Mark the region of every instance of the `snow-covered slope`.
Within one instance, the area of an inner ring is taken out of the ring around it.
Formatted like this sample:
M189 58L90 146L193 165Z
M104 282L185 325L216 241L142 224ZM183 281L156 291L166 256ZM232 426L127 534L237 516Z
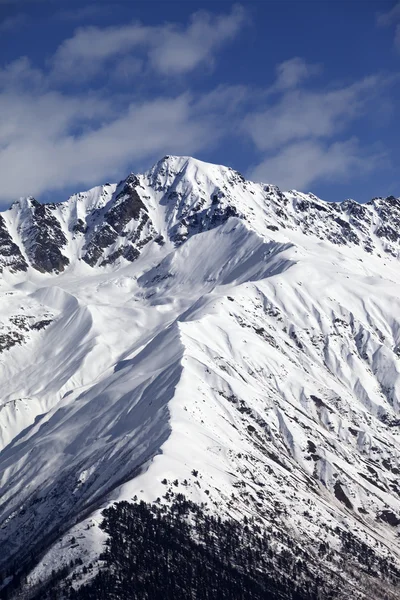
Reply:
M66 203L42 205L32 198L18 201L0 215L0 569L38 556L29 581L34 582L73 559L92 560L99 553L104 534L89 525L98 522L100 509L116 499L168 500L178 491L224 516L256 515L276 539L276 552L305 550L318 567L340 579L339 598L395 598L400 556L400 435L400 200L393 197L375 199L364 206L351 201L328 204L309 194L279 191L275 186L251 183L233 170L184 157L165 157L144 175L132 175L117 185L107 184L71 197ZM70 545L71 534L80 541Z

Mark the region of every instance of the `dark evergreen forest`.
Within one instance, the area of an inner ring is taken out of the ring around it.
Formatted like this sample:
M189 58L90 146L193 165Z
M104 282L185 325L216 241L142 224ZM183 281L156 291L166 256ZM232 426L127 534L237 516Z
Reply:
M81 559L52 574L50 581L40 583L31 588L24 585L21 576L0 594L0 598L28 600L331 600L342 596L340 574L319 569L312 557L299 548L289 549L284 539L271 534L265 526L261 528L256 519L224 520L207 512L207 507L187 500L183 494L176 494L171 505L121 502L104 510L102 528L108 535L107 543L98 565L82 565ZM370 548L355 548L351 537L348 533L343 540L344 548L352 552L361 552L368 567ZM323 543L318 550L319 556L326 555L328 548Z
M108 545L103 557L106 567L100 571L91 583L70 594L71 600L133 599L142 600L185 600L192 598L198 600L262 600L284 598L295 600L311 600L316 597L315 591L306 592L293 589L293 583L283 573L286 567L284 558L281 565L283 572L265 573L271 552L261 531L252 524L243 525L233 521L227 521L205 514L201 507L185 500L183 496L177 498L170 511L156 505L120 503L106 510L103 526L110 536Z
M69 584L65 584L66 571L54 573L53 580L36 595L31 597L38 600L67 598L71 600L304 600L330 599L335 597L325 591L322 597L319 592L325 587L322 578L315 577L301 557L294 558L291 552L282 552L276 558L267 537L253 519L246 519L242 522L226 520L207 514L205 507L190 502L181 494L177 494L172 505L120 502L105 510L102 526L109 536L105 550L101 557L100 569L90 582L76 590Z

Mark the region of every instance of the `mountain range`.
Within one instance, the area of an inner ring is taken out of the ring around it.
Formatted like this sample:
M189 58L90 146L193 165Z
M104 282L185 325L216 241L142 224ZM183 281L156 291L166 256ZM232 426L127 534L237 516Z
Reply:
M32 598L59 569L70 568L65 574L76 590L98 572L108 533L100 525L103 511L122 501L169 507L182 495L209 515L241 523L253 520L268 537L271 550L269 566L279 572L282 556L296 564L300 557L309 567L293 569L292 578L298 589L305 589L318 576L321 600L333 589L339 599L395 600L400 581L400 199L392 196L361 204L351 200L329 204L310 193L282 191L274 185L253 183L232 169L185 157L166 156L143 174L131 174L118 184L106 183L60 203L42 204L31 197L16 201L0 215L0 585L8 598Z

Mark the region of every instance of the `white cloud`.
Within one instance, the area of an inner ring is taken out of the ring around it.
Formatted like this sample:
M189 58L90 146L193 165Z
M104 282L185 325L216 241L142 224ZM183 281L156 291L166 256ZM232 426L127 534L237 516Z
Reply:
M27 57L21 57L9 63L2 69L0 69L0 86L4 93L10 89L19 89L28 87L32 92L40 87L43 89L46 85L45 77L42 71L33 67Z
M102 70L106 62L119 56L124 56L135 47L144 43L149 35L148 27L138 25L126 25L114 27L102 28L91 26L77 29L73 37L67 39L60 45L51 61L53 77L63 80L79 82L93 77Z
M255 91L244 85L233 85L229 86L225 85L221 85L211 91L204 94L197 99L197 107L204 112L220 110L222 114L229 115L234 114L244 106L250 98L254 99ZM238 123L230 121L231 128L235 127Z
M249 174L253 179L266 181L279 185L285 189L292 188L303 189L317 181L335 179L344 180L351 173L367 172L376 166L378 155L365 153L355 137L340 139L343 134L368 113L374 100L387 89L394 78L379 75L367 77L348 86L309 91L302 85L303 81L311 75L317 74L317 66L309 66L302 60L297 58L279 65L277 69L277 80L270 90L275 91L280 88L282 93L274 100L267 96L266 105L262 110L259 108L243 120L242 127L251 138L263 157Z
M244 9L234 8L229 14L211 17L206 13L195 13L186 28L170 24L151 28L138 24L102 29L91 27L78 29L72 37L61 44L45 70L38 69L24 56L0 69L0 169L1 175L0 201L8 202L21 195L38 195L70 186L87 187L108 179L121 176L135 165L149 164L164 154L194 154L222 141L252 144L259 154L258 166L253 169L253 176L289 187L302 188L321 178L346 177L348 173L368 169L371 162L354 139L348 140L347 128L365 113L371 99L385 90L386 80L379 76L370 77L346 87L307 91L305 84L308 78L317 74L320 68L296 57L277 66L275 83L265 89L255 89L242 85L220 85L201 94L165 92L160 96L154 92L154 74L183 75L201 64L211 63L218 46L236 35L245 19ZM59 86L54 73L60 78L89 77L88 86ZM140 76L137 94L120 93L116 82L135 80ZM102 90L89 78L98 73L102 70ZM106 85L104 72L114 85Z
M241 7L236 5L229 14L216 16L205 12L199 12L193 15L189 26L183 30L176 27L166 27L160 30L158 39L151 40L150 61L154 69L164 74L178 74L188 72L204 62L210 62L215 51L222 45L236 36L245 21L245 10Z
M92 26L78 28L72 37L66 40L60 45L51 61L53 77L63 80L80 81L93 77L103 70L105 64L136 51L135 59L140 58L144 54L149 67L164 75L178 75L189 72L205 62L212 62L214 54L220 46L229 41L238 33L245 20L245 11L241 6L235 6L230 13L222 15L211 15L206 12L195 13L186 27L169 24L158 26L146 26L139 23L101 28Z
M284 90L297 87L301 83L308 78L318 74L321 72L321 66L308 64L305 60L299 57L295 57L281 63L276 67L277 79L274 88L278 90Z
M245 95L241 87L222 87L194 98L188 93L146 97L146 78L142 79L141 100L108 90L58 86L55 74L60 78L89 78L95 76L111 58L118 59L108 73L110 79L129 81L150 68L160 73L181 74L212 58L217 48L235 35L244 18L244 10L236 6L229 14L212 17L206 12L194 14L186 27L169 24L158 27L148 27L137 24L102 29L91 27L78 29L72 38L65 40L50 59L46 69L41 70L32 65L27 57L21 57L0 69L0 169L2 174L0 200L7 202L21 195L38 194L70 185L88 186L132 168L132 162L151 161L166 153L192 154L215 143L223 133L227 103L233 109ZM144 56L136 56L131 50L138 47L144 49ZM185 56L183 60L179 48Z
M309 138L326 138L338 133L352 120L361 116L366 105L380 85L384 83L381 77L369 77L350 86L329 91L309 92L303 89L287 90L278 101L262 110L256 112L244 120L243 126L252 138L257 147L261 150L276 148L293 141Z
M250 172L253 180L273 183L284 189L294 189L307 190L311 184L323 180L336 180L343 181L351 175L368 172L373 169L377 161L382 159L381 155L363 155L357 139L350 139L345 141L326 144L313 140L295 142L284 148L272 157L267 157Z
M12 148L19 141L29 144L31 140L36 144L46 139L58 141L61 136L70 134L71 130L79 131L84 125L85 131L90 130L90 124L101 118L110 117L112 113L110 106L107 102L93 96L88 95L84 97L67 97L55 91L49 91L35 97L18 92L11 91L0 94L0 112L2 116L0 123L0 146L3 150L0 155L0 161L5 158L5 152ZM3 162L1 162L1 170L3 177Z
M112 74L112 78L117 81L126 83L134 81L136 77L142 73L144 68L143 61L138 58L131 56L127 56L121 58L117 63L113 69Z
M110 105L92 98L82 98L68 99L54 92L49 92L31 102L27 111L28 99L14 94L7 97L0 95L0 111L3 117L0 128L0 162L2 175L0 199L8 201L21 195L38 195L46 191L61 189L70 184L88 186L118 175L131 168L133 163L145 159L152 162L164 154L192 154L205 147L210 147L212 140L216 141L220 134L221 120L209 109L206 114L189 94L139 103L132 103L123 111L113 113ZM91 119L104 118L103 124L90 126Z

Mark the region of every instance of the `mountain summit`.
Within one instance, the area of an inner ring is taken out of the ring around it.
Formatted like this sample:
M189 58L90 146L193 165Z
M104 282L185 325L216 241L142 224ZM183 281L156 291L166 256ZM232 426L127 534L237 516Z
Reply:
M151 242L181 244L193 235L215 228L231 217L238 217L248 229L262 236L271 231L284 234L285 230L296 230L339 245L359 246L369 253L382 251L398 257L400 217L400 200L394 197L377 198L364 205L351 201L327 204L311 194L304 194L294 191L283 193L275 186L253 183L245 180L241 174L228 168L209 164L187 157L166 156L144 175L131 174L117 185L106 184L72 196L67 201L56 204L41 204L31 197L17 201L0 216L0 268L8 267L12 271L27 271L28 265L43 273L58 273L81 259L92 267L121 264L120 258L133 263Z
M119 184L104 184L57 204L41 204L32 197L18 201L0 215L0 385L0 562L4 587L19 577L22 567L28 580L9 597L28 598L60 568L69 566L76 588L87 576L89 562L97 570L106 535L98 526L102 510L119 500L170 505L181 494L211 515L242 522L255 518L259 531L269 536L270 566L282 573L282 556L293 565L290 578L297 590L307 590L311 580L317 581L324 599L332 589L340 599L396 599L400 573L400 292L400 198L376 198L364 205L355 202L327 203L312 195L251 182L234 170L186 157L166 156L145 174L131 174Z

